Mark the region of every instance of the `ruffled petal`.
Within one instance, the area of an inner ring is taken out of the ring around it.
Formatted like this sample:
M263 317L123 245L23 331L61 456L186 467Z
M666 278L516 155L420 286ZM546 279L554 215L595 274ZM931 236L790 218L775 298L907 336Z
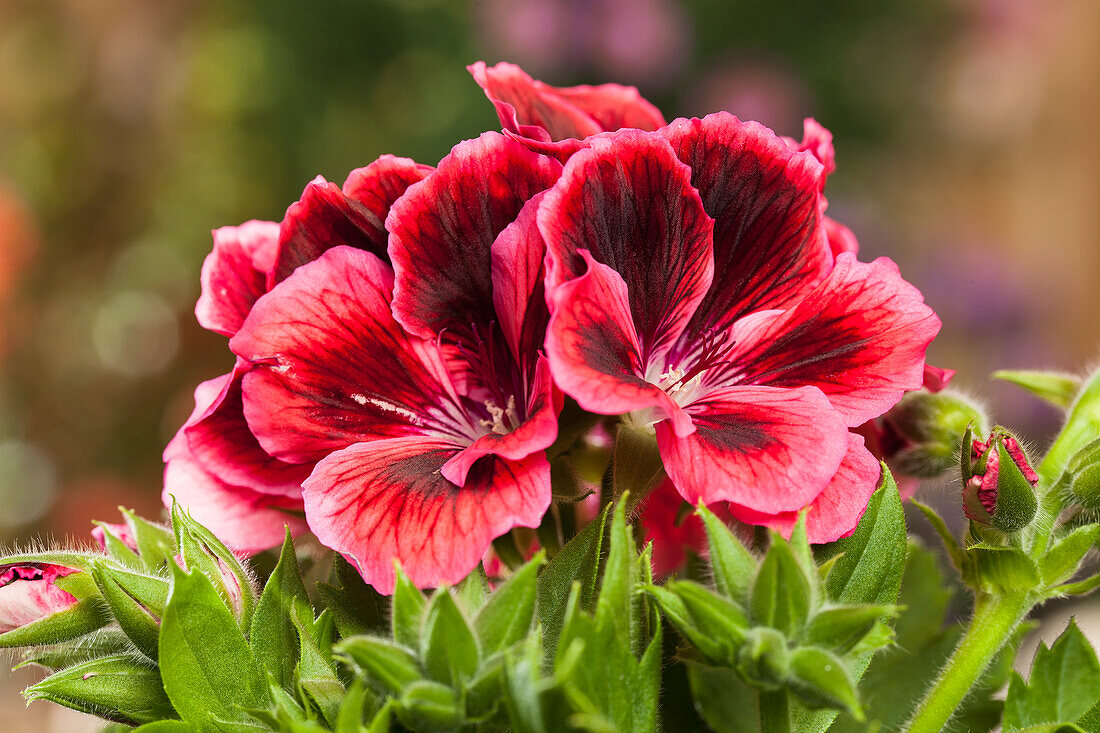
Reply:
M539 155L498 133L485 133L478 138L458 144L428 179L414 186L393 205L386 223L390 236L389 255L395 267L394 316L407 330L424 338L433 338L445 329L453 336L473 338L472 327L484 329L494 320L490 249L497 236L516 218L526 201L555 182L562 168L556 161Z
M298 267L317 258L328 249L341 245L348 245L369 251L385 260L387 256L387 235L385 223L390 207L410 186L426 177L433 169L429 166L418 164L412 160L384 154L376 161L351 173L342 188L319 176L307 186L300 200L288 209L281 226L276 260L268 279L268 289L287 277Z
M829 401L817 388L784 389L749 386L717 390L687 407L696 431L687 437L678 437L666 423L656 424L658 445L667 474L689 504L728 501L766 513L795 510L807 505L821 493L836 472L847 450L848 432L841 415L830 405Z
M653 104L643 98L636 87L610 83L593 86L583 85L568 87L552 87L536 80L536 87L544 94L554 93L582 110L594 120L603 131L613 132L623 128L631 128L646 131L654 131L666 125L663 115Z
M806 525L809 542L816 544L825 543L850 535L856 528L880 479L881 467L878 461L864 446L863 437L850 432L848 439L848 449L841 466L827 486L809 506ZM766 514L731 504L730 511L737 519L750 524L766 526L779 532L789 538L798 519L798 511L794 511Z
M678 434L691 433L691 419L664 391L645 379L640 345L630 308L626 284L618 273L606 265L594 261L586 249L580 254L588 268L585 273L554 288L550 293L551 317L546 339L546 352L555 382L583 408L591 412L613 415L649 408L658 410L659 416L673 420Z
M489 459L477 462L461 489L442 477L439 470L456 449L448 442L412 437L405 437L353 445L322 460L304 486L306 513L311 528L323 544L353 559L365 581L384 594L393 592L395 559L418 587L459 583L478 563L494 539L516 526L537 527L550 502L549 464L541 453L520 461Z
M788 137L781 138L791 149L798 152L810 152L823 165L823 172L822 185L825 178L836 170L835 155L832 133L813 118L805 118L803 138L800 142Z
M789 307L828 272L833 259L819 219L819 194L823 179L822 165L811 155L792 151L773 132L756 122L742 122L724 111L699 119L678 119L658 133L669 140L680 159L691 168L691 182L698 190L706 213L714 218L713 248L714 284L697 310L688 333L724 330L739 318L753 311Z
M741 333L728 362L737 382L788 387L814 385L823 391L852 428L887 411L906 391L920 388L924 377L924 358L927 347L939 331L941 321L924 302L920 291L902 279L894 262L882 257L871 263L858 262L851 254L841 254L833 271L804 300L786 312Z
M822 216L822 222L830 249L834 257L846 252L857 254L859 250L859 244L853 232L846 226L827 216Z
M271 259L276 248L279 228L277 223L253 220L236 227L222 227L213 232L214 248L204 261L201 273L201 294L196 304L195 313L199 324L206 329L231 337L240 327L255 301L266 292L267 270L257 265Z
M537 141L550 142L569 138L582 139L603 130L593 117L555 92L554 88L538 83L518 66L503 61L490 68L482 61L466 67L496 109L503 129Z
M711 285L714 264L711 243L713 225L689 179L691 171L678 160L667 143L657 135L629 130L591 139L587 148L571 157L558 183L546 194L538 213L538 224L548 249L547 287L552 290L568 280L581 277L590 269L581 251L589 251L593 259L617 271L625 282L630 311L637 331L642 364L647 366L674 343ZM563 300L551 292L551 303Z
M336 247L299 269L256 303L248 319L230 343L231 350L253 366L243 378L243 407L248 426L266 452L285 461L303 463L318 460L331 452L364 440L452 427L445 409L455 404L446 390L440 354L435 344L408 335L394 320L390 310L392 271L373 254L349 247Z
M491 246L491 266L493 290L493 305L499 325L515 363L524 370L542 348L549 316L544 287L544 274L545 244L537 227L537 211L545 193L539 193L527 202L515 220L504 229Z

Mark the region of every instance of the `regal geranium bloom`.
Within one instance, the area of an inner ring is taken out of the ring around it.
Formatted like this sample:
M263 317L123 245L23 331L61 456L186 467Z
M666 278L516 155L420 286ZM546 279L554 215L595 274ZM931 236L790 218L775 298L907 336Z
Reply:
M679 120L653 134L628 130L594 137L570 158L558 183L544 196L537 222L548 247L547 289L552 315L547 334L547 352L556 383L590 412L625 415L635 425L654 427L666 471L681 495L692 504L727 501L735 518L789 532L800 509L812 507L806 526L812 542L830 541L854 529L879 476L878 464L849 429L881 414L922 381L925 348L939 330L939 320L888 259L860 263L850 251L834 255L822 224L821 188L825 169L811 152L793 150L765 127L721 113L699 120Z
M657 108L642 97L636 88L609 83L596 86L555 87L534 79L516 65L502 62L490 67L482 61L466 67L494 106L504 130L535 149L564 159L580 148L582 139L602 132L630 128L652 131L664 126L665 120Z
M0 634L16 629L65 610L77 604L78 598L56 586L56 579L78 571L72 568L46 563L20 563L0 568Z
M306 187L300 200L289 207L282 223L251 221L237 227L223 227L213 232L214 248L202 266L202 292L195 308L201 326L231 338L239 330L257 300L300 266L333 247L346 244L386 257L388 234L383 226L391 205L412 184L423 179L433 168L386 154L370 165L353 171L342 187L318 177ZM242 411L241 382L250 365L239 361L232 372L199 385L195 394L195 410L165 450L164 500L168 506L173 497L238 552L256 552L282 543L285 523L297 534L307 528L302 514L301 485L314 465L280 461L264 451L249 430Z
M493 539L516 526L537 526L550 502L549 466L543 451L554 441L559 404L540 348L548 316L543 295L543 246L533 223L538 201L527 202L556 181L561 165L495 132L458 145L425 180L410 187L391 209L386 225L393 268L371 252L339 246L300 268L258 300L229 346L250 366L242 380L243 408L251 432L267 454L287 463L317 464L302 486L306 519L319 540L355 562L365 580L384 593L393 590L395 559L420 587L457 582L475 567Z

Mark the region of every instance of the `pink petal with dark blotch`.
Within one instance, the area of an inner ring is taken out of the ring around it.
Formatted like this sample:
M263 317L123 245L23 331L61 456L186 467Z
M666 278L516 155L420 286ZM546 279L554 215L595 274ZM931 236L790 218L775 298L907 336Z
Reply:
M881 469L880 463L864 446L863 438L857 434L849 433L847 452L840 467L827 486L810 504L806 522L807 535L810 542L816 544L829 542L850 535L856 528L880 479ZM766 526L789 538L798 519L798 511L781 512L771 514L756 511L731 503L729 510L737 519L750 524Z
M847 431L842 417L830 404L828 399L816 388L785 389L769 387L745 386L716 390L686 407L696 430L690 435L678 438L667 423L656 424L658 445L667 474L685 499L692 504L728 501L766 513L796 510L810 503L823 491L839 467L847 449Z
M472 327L485 332L496 316L493 310L491 248L498 235L514 221L528 199L553 184L561 170L560 164L536 153L498 133L490 132L456 146L430 177L411 187L393 206L385 223L390 233L388 252L395 269L393 309L396 320L412 333L430 339L444 330L454 337L476 340Z
M196 304L195 313L199 324L206 329L231 337L240 327L254 303L266 290L267 271L256 266L272 257L276 248L279 224L253 220L236 227L223 227L213 231L214 247L203 263L201 274L201 294Z
M348 245L371 252L383 259L387 258L387 235L385 223L390 207L410 186L426 177L433 169L406 158L384 155L368 166L352 171L342 188L319 176L306 187L300 200L289 207L280 228L277 255L267 281L268 288L286 278L298 267L317 258L325 251L335 246Z
M426 587L457 583L477 566L493 539L518 526L537 527L551 500L549 466L541 453L517 462L492 457L478 462L471 471L463 488L453 485L440 474L440 469L456 449L446 442L421 437L405 437L353 445L322 460L304 486L306 513L311 528L323 544L353 560L365 581L386 595L394 590L393 561L397 561L417 586Z
M819 219L819 193L823 177L821 164L811 155L791 151L773 132L756 122L742 122L724 111L699 119L679 119L657 133L669 140L680 159L691 168L691 184L698 189L705 212L714 219L713 249L714 283L696 312L686 338L708 330L723 331L741 317L757 310L787 307L798 300L831 269L833 259Z
M730 357L728 369L735 382L790 387L812 385L822 390L852 428L886 412L907 390L919 389L924 379L924 352L940 329L940 320L924 302L920 291L902 279L895 264L884 257L865 264L846 253L839 255L833 272L799 303L781 315L741 333Z
M391 315L392 270L373 254L350 247L336 247L299 269L256 303L248 319L230 343L231 350L253 365L243 378L243 411L250 429L266 452L288 462L311 462L360 441L455 427L436 410L454 404L447 392L441 354L434 342L424 341L406 333Z
M571 157L558 183L546 194L538 213L538 224L548 249L547 288L552 290L570 279L581 277L589 268L580 251L589 251L593 259L617 271L625 282L630 311L637 332L643 368L656 359L674 343L711 285L714 265L711 243L713 222L704 211L697 192L689 182L691 171L677 159L671 147L656 134L627 130L590 139L588 147ZM551 306L568 304L551 292Z

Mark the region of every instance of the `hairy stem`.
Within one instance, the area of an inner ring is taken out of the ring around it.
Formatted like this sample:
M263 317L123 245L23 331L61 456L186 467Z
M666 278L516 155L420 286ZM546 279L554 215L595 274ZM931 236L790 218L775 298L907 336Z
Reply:
M760 721L762 733L791 733L790 705L787 690L779 690L777 691L760 691L759 698Z

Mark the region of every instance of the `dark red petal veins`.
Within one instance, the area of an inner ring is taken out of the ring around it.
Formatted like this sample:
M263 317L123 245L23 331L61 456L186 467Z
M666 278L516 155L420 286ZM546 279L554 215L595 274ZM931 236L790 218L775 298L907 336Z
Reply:
M323 459L304 485L306 516L320 542L354 560L365 581L384 594L392 593L394 585L393 564L395 560L420 588L457 583L477 566L493 539L518 526L537 527L550 502L549 464L541 453L517 462L490 458L478 462L470 472L462 489L447 481L440 473L441 466L456 452L453 446L429 439L407 437L357 444Z
M279 225L273 222L249 221L238 227L222 227L213 232L214 248L204 261L201 273L201 294L197 302L195 312L199 324L209 330L231 337L239 329L254 302L266 291L266 271L257 267L256 262L272 256L277 244Z
M737 318L757 310L786 307L799 298L830 269L833 260L819 220L819 192L823 175L820 163L812 156L791 151L774 133L756 122L742 122L728 113L716 113L700 119L678 119L658 133L669 140L680 159L691 168L691 182L698 190L706 213L714 218L714 284L697 310L688 333L727 329Z
M471 339L471 324L484 329L497 318L493 310L491 248L495 239L518 216L526 201L555 182L560 171L560 164L536 153L498 133L484 133L480 138L458 144L429 178L411 188L393 206L386 223L390 233L389 251L396 273L393 305L394 317L412 333L429 339L446 330L448 336Z
M784 314L742 333L730 359L730 372L736 382L791 387L809 384L820 388L853 427L884 413L900 399L904 391L920 388L923 381L925 350L940 329L940 320L924 302L919 291L901 278L896 265L884 257L867 264L857 261L852 254L839 255L834 271L802 301Z
M584 274L588 268L580 252L587 249L595 260L616 270L625 282L644 365L674 343L712 283L713 263L711 236L713 226L689 180L690 171L678 161L667 143L655 134L626 130L591 139L588 147L571 157L558 183L547 194L538 212L538 225L548 248L548 289Z
M300 200L289 208L281 226L277 256L268 280L269 288L287 277L298 267L319 257L325 251L338 245L348 245L369 251L383 259L387 259L387 233L384 226L390 207L410 186L426 177L433 169L429 166L418 164L411 160L390 155L384 155L368 166L352 171L342 189L319 176L307 186Z
M434 343L411 337L395 322L389 309L393 271L373 254L349 247L337 247L301 268L257 302L245 324L229 344L233 352L253 365L242 384L244 412L251 430L267 453L289 462L310 462L361 440L437 430L459 431L461 418L448 391L441 355Z
M847 450L848 433L841 415L830 405L828 399L816 388L784 389L765 387L734 387L715 391L687 407L696 432L679 438L666 422L656 424L659 449L668 475L689 504L729 501L766 513L796 510L806 505L822 492L837 470Z

